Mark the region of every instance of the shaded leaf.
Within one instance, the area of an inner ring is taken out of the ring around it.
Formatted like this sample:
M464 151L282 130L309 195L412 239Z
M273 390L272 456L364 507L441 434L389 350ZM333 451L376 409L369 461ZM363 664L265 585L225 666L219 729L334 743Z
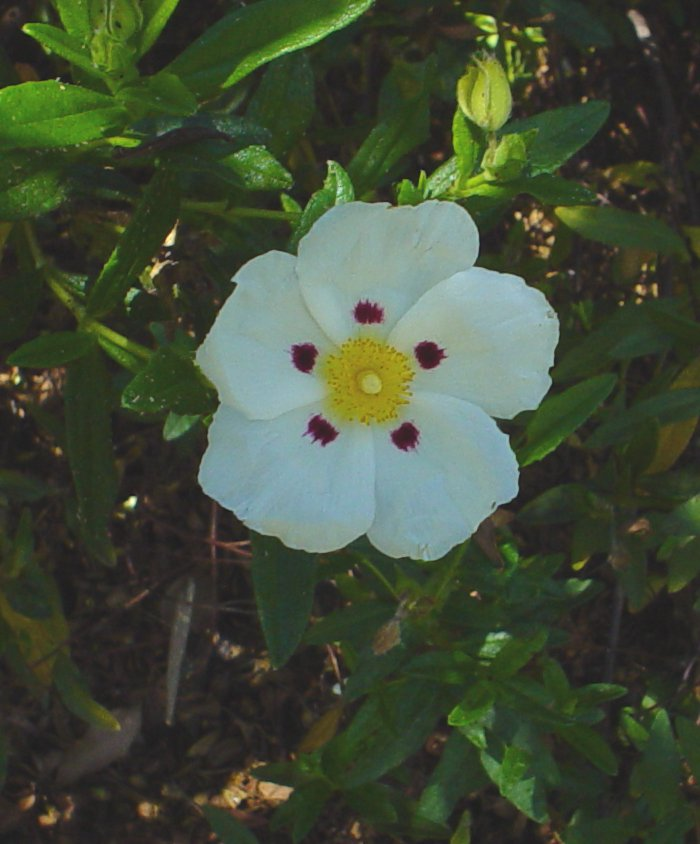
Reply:
M180 54L168 67L201 97L212 96L219 88L231 86L263 64L290 52L304 48L351 23L372 5L372 0L261 0L256 3L236 10L223 18Z
M87 312L94 317L100 317L119 305L136 278L154 256L177 221L179 198L175 176L170 170L158 169L144 192L132 218L90 292L87 301Z
M258 839L229 812L219 807L206 805L202 807L202 813L207 820L212 830L218 837L222 844L258 844Z
M433 63L429 60L419 64L396 64L384 80L380 96L378 121L348 166L348 172L359 196L379 184L401 157L426 139L429 129L429 84L433 71Z
M65 705L71 712L90 724L103 729L112 730L121 730L119 722L110 712L93 699L85 682L79 670L66 653L61 653L56 660L53 676L54 683Z
M252 551L251 568L258 612L273 667L281 667L293 653L301 640L308 621L313 600L317 565L316 555L287 548L277 538L252 534Z
M66 385L64 390L67 450L78 501L78 520L82 538L90 555L107 564L114 564L114 551L108 535L108 527L116 497L117 479L112 449L110 410L110 388L108 375L98 347L68 365Z
M618 768L618 762L608 743L593 729L585 725L577 725L557 728L557 734L604 773L612 776L616 775Z
M683 239L665 223L659 219L614 208L587 205L555 208L555 213L560 220L583 237L612 246L643 248L647 250L683 256L687 254Z
M58 367L77 359L87 353L94 348L95 340L92 335L78 331L63 331L42 335L24 344L17 349L8 357L8 361L11 365L34 368L43 368Z
M289 150L304 132L312 119L315 110L314 77L309 58L303 51L278 58L272 62L266 70L262 80L250 102L246 113L248 117L270 130L272 137L270 148L273 153L279 155Z

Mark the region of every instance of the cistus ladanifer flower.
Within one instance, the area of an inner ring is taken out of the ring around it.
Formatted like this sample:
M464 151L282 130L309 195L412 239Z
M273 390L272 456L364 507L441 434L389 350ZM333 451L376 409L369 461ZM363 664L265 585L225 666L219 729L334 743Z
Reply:
M429 201L415 207L352 202L330 209L300 241L297 256L273 250L246 263L233 279L237 287L225 303L197 354L197 363L217 388L221 404L213 419L198 479L204 491L255 531L280 538L288 547L315 552L336 551L365 533L372 544L387 556L434 560L471 535L483 519L518 493L518 466L508 440L492 417L507 419L524 410L535 408L548 390L559 321L543 295L515 275L474 267L479 245L478 231L470 215L455 202Z

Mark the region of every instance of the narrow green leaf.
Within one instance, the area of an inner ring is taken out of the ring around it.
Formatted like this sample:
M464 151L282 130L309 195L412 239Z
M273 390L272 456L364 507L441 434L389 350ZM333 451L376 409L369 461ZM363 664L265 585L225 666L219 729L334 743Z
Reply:
M0 90L0 124L3 128L0 137L0 149L19 147L48 148L79 144L102 137L111 130L123 126L126 120L126 111L109 96L55 80L46 80L9 86Z
M474 746L457 731L452 731L445 745L438 761L419 799L417 810L421 817L439 823L447 822L458 800L463 796L484 786L488 782Z
M142 56L153 46L178 4L180 0L142 0L141 5L144 20L144 24L139 35L138 55Z
M555 214L563 223L583 237L612 246L639 248L651 251L685 256L687 252L682 238L665 223L659 219L614 208L585 205L584 206L555 207Z
M102 729L111 730L120 730L121 726L118 720L106 709L93 699L82 675L74 663L65 653L61 652L57 656L53 671L53 680L57 690L67 708L74 714L88 723Z
M400 158L425 140L429 131L429 84L433 71L433 62L429 60L419 64L397 63L385 79L380 94L378 123L365 140L348 166L348 172L359 196L378 185Z
M181 81L178 77L171 73L161 72L152 76L140 78L135 84L122 87L116 94L116 98L132 111L137 116L149 117L155 114L164 113L170 116L182 116L186 117L194 114L199 106L193 94Z
M218 837L222 844L258 844L258 839L229 812L221 808L213 806L202 806L202 812L212 830Z
M87 309L90 316L99 318L119 305L136 278L153 257L174 225L178 215L179 197L175 175L170 170L158 169L144 192L140 202L130 222L91 290L87 302Z
M674 509L664 520L663 525L663 529L667 534L679 536L700 536L700 494L692 497Z
M301 640L308 621L313 601L317 564L316 555L287 548L276 538L252 534L253 555L251 563L254 590L259 614L272 665L278 668L288 660Z
M32 475L9 469L0 469L0 495L18 503L31 503L39 500L49 493L49 488L44 481Z
M109 538L108 529L117 492L117 479L112 449L108 374L98 347L68 365L64 397L65 401L66 434L67 450L78 501L78 520L83 541L91 555L107 564L114 564L114 551Z
M612 776L616 775L618 768L618 762L608 743L593 729L585 725L578 724L571 726L557 728L557 734L604 773Z
M94 337L88 334L80 332L65 331L42 335L24 344L17 349L8 357L7 361L10 365L34 368L45 368L61 366L83 356L94 348Z
M91 34L90 12L89 8L90 0L52 0L57 10L62 23L67 32L75 37L82 43L87 43Z
M557 169L588 142L598 131L606 121L610 110L609 104L602 101L592 100L585 103L555 109L523 119L510 122L503 127L502 133L522 133L536 128L537 134L528 151L528 157L531 175L535 176L541 173L550 173Z
M567 389L564 393L544 400L533 416L525 431L527 443L519 450L518 459L523 467L542 459L551 452L584 423L606 399L614 388L618 378L612 374L596 376Z
M91 53L78 38L59 28L44 23L28 23L23 27L23 31L35 39L46 49L60 56L92 76L106 80L108 75L95 66Z
M660 819L676 811L682 803L680 791L681 769L681 761L668 714L664 709L660 709L655 715L649 734L649 738L641 759L634 770L632 779L633 787L639 789L647 801L655 818Z
M330 208L353 200L355 195L353 184L347 172L336 161L327 161L327 173L323 187L314 193L311 197L303 211L298 224L289 242L289 251L295 251L300 239L309 231L313 224Z
M238 151L223 159L219 162L221 167L229 169L235 176L238 183L247 190L285 190L292 186L293 180L291 175L265 147L254 145Z
M460 179L468 179L474 172L482 155L482 140L478 135L479 130L472 122L468 121L461 108L457 108L453 117L452 130L452 141L457 161Z
M170 64L168 69L180 76L188 87L202 97L212 96L218 89L231 86L263 64L290 52L304 48L351 23L372 5L372 0L261 0L229 14L209 29Z
M272 137L270 148L273 153L280 155L288 151L302 135L308 126L315 112L314 85L314 77L309 58L304 52L298 52L279 58L272 62L266 70L262 80L250 102L246 113L248 117L270 130Z
M122 394L122 406L131 410L142 413L158 413L166 410L181 414L204 414L212 412L215 408L215 395L203 379L200 372L189 355L169 345L155 352L148 363L125 388Z
M274 831L284 827L291 827L291 836L293 844L300 844L306 837L332 794L333 788L326 780L318 779L312 779L296 787L289 800L284 803L276 812L271 826Z
M557 175L544 173L538 176L522 180L523 192L528 193L543 203L549 205L577 205L596 202L596 193L583 185L563 178Z
M663 424L700 416L700 387L699 388L674 389L638 402L627 409L616 412L611 419L600 426L586 442L586 446L592 448L603 448L619 442L632 435L639 425L650 419L656 419Z
M31 322L41 297L43 286L42 274L39 270L26 273L8 273L0 285L0 342L11 342L23 338Z

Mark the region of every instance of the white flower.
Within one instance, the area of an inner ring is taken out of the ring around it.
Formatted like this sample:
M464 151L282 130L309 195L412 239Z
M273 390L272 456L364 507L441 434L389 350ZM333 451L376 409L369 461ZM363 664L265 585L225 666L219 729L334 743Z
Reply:
M507 418L537 406L550 385L549 370L558 336L558 320L543 295L516 276L473 267L478 251L478 232L469 214L455 203L431 201L412 208L354 202L335 207L321 218L299 244L298 257L273 250L245 264L235 277L236 286L197 354L197 362L217 388L221 403L213 421L199 476L204 491L255 531L279 537L287 546L320 553L338 549L365 533L374 546L389 556L434 560L472 534L482 520L518 493L518 466L506 438L491 417Z

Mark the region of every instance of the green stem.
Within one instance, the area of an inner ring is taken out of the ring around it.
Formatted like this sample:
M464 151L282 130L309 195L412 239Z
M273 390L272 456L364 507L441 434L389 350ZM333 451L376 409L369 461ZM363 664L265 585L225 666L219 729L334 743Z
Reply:
M187 200L180 205L184 210L205 213L225 219L242 218L254 218L295 222L299 215L298 213L279 210L275 210L241 207L225 208L221 202L203 202Z
M108 340L116 346L128 352L134 356L146 362L150 360L152 354L151 350L139 343L128 338L105 325L95 320L88 318L82 321L80 325L81 329L91 332Z
M372 561L365 557L362 557L360 561L362 565L366 567L382 584L386 589L395 599L398 603L400 601L400 597L385 577Z
M466 549L467 543L463 542L455 551L450 562L445 569L440 580L434 596L435 607L440 608L443 600L443 594L455 580L454 576L463 559Z

